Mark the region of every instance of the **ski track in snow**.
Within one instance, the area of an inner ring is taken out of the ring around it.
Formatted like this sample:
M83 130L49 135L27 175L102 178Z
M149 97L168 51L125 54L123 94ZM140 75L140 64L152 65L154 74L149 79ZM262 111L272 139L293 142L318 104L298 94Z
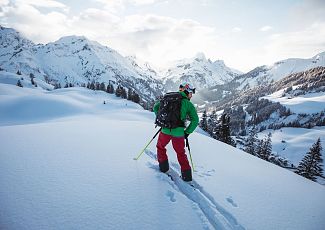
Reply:
M190 184L182 180L176 170L170 167L168 174L172 177L170 178L165 174L161 174L168 178L167 180L169 183L175 190L180 192L193 202L198 205L205 217L215 229L237 229L244 230L245 228L238 223L235 217L219 204L216 201L211 195L207 192L194 180ZM145 153L151 158L156 161L156 154L146 149ZM166 194L172 202L175 202L174 193L168 190ZM159 171L158 165L148 162L149 167ZM235 207L237 206L230 196L227 200L230 203ZM171 165L174 166L173 162Z

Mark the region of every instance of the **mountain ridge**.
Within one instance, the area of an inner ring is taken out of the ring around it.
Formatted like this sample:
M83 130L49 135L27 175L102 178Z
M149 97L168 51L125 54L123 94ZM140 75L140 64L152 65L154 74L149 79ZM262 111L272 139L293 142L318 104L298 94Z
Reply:
M109 83L113 84L115 88L119 85L135 90L145 101L152 101L164 91L161 82L152 77L144 71L137 69L125 58L116 51L95 41L91 41L83 36L66 36L45 45L41 44L36 45L32 42L13 29L1 27L0 44L1 51L0 56L0 67L6 71L14 73L18 71L23 74L28 75L32 74L36 77L54 85L59 83L62 85L68 84L77 85L87 84L89 82Z
M181 83L186 82L191 84L198 89L202 89L210 87L217 84L223 84L232 80L234 77L239 75L240 71L232 69L226 66L223 60L217 60L213 62L209 59L207 59L203 53L199 53L192 58L188 58L179 60L174 62L174 66L165 71L164 76L162 79L166 89L170 89L177 88Z
M84 36L76 36L72 35L63 37L54 42L46 44L36 44L25 38L18 32L11 28L1 27L0 36L0 68L10 72L15 73L19 71L26 75L32 74L37 78L44 80L53 85L60 84L82 85L89 82L110 83L116 87L120 85L134 90L147 102L152 101L167 91L175 91L182 82L188 82L197 88L198 93L192 101L200 105L214 101L218 101L227 96L239 91L248 89L258 85L264 85L279 80L292 73L304 71L316 66L325 66L325 52L321 52L308 59L291 58L279 61L270 66L263 65L243 74L239 71L226 66L223 60L210 61L202 52L193 57L179 60L161 76L159 72L152 68L149 63L140 61L135 57L130 56L124 57L114 50L95 41L91 41Z

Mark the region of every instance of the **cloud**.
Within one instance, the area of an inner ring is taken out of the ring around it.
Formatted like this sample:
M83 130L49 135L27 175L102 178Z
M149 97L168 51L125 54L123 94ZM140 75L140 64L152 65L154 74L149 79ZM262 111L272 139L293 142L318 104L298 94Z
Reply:
M168 17L164 17L155 15L132 15L124 18L124 19L120 26L120 30L118 36L118 40L111 40L112 44L124 53L135 54L139 57L151 61L157 66L167 65L168 61L195 55L198 52L204 50L209 46L211 47L216 38L213 28L203 26L197 22L192 20L180 20Z
M65 30L66 28L65 23L67 23L67 16L63 13L55 11L51 11L48 13L42 13L35 7L31 5L23 3L23 1L18 4L10 4L6 6L2 7L3 11L0 20L0 24L7 26L12 27L23 33L27 37L35 42L46 42L50 41L54 38L57 38L66 32Z
M261 32L266 32L272 29L274 29L270 26L264 26L259 29Z
M68 7L64 4L60 2L52 0L28 0L27 4L32 5L38 7L55 8L66 8ZM15 0L16 4L26 4L26 1L22 0Z
M45 43L56 40L63 36L70 35L83 35L92 40L95 40L120 52L124 55L135 55L146 60L153 62L157 67L165 64L171 60L192 56L201 51L206 52L210 50L217 42L218 37L215 32L214 28L205 26L194 20L184 19L178 19L150 14L146 14L142 15L136 14L124 16L118 16L114 12L104 9L89 8L75 15L70 15L64 12L58 11L65 6L57 5L53 1L51 6L60 6L60 9L52 8L45 13L41 11L33 4L12 4L7 6L0 19L1 24L7 26L12 27L20 31L28 38L37 43ZM123 1L105 1L106 5L110 3L115 4ZM43 5L44 2L38 5Z
M133 3L137 5L141 5L152 4L156 2L156 0L133 0L129 2Z
M1 0L0 1L5 2L7 2L7 3L3 5L17 6L22 5L28 5L39 8L55 8L61 10L65 11L63 12L67 12L69 11L69 7L66 5L58 1L52 0L27 0L29 1L21 0L13 0L9 1ZM1 2L0 3L1 5Z
M232 30L232 32L237 33L237 32L241 32L242 30L242 29L238 27L234 27Z
M9 4L9 0L0 0L0 7L5 6Z
M279 58L283 59L293 57L300 57L309 58L313 56L318 53L325 51L325 22L317 22L306 28L305 29L292 32L282 33L278 34L274 34L269 37L269 45L266 46L267 55L272 59Z
M125 0L94 0L92 1L97 2L103 4L103 9L113 13L118 13L120 11L125 9Z
M324 22L325 20L325 1L323 0L304 0L297 4L289 11L290 25L292 27L295 29L302 28L306 28L304 27L309 26L315 22Z
M139 6L153 4L162 0L93 0L94 2L98 2L104 5L104 9L109 11L112 12L118 13L119 11L124 10L129 6Z

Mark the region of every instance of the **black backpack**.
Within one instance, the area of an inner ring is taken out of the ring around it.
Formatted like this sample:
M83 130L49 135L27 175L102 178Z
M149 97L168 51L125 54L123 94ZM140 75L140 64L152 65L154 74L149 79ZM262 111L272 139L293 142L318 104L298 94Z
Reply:
M172 92L165 94L163 98L160 101L160 105L156 118L155 124L160 127L172 129L178 127L184 127L184 123L180 118L181 107L181 103L183 98L181 94L178 92Z

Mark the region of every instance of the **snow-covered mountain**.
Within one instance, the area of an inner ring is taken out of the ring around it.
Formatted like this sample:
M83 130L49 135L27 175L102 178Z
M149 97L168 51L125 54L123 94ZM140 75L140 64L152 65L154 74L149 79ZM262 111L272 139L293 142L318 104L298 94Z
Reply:
M117 52L109 47L103 46L96 42L81 36L70 36L64 37L55 42L44 45L39 44L37 45L22 36L16 30L0 27L0 67L6 71L15 73L19 71L23 74L28 75L32 73L35 77L52 84L59 83L63 86L68 83L74 85L79 85L90 82L103 82L106 84L110 82L116 86L119 84L122 86L133 89L144 99L150 100L161 94L163 88L160 82L152 77L152 72L135 65L133 61L122 56Z
M35 54L37 47L33 42L21 36L18 32L13 29L0 26L0 65L1 69L4 69L9 72L15 73L19 70L23 70L29 74L30 72L34 73L39 73L38 75L43 74L39 68L39 64Z
M254 69L245 74L239 76L234 79L234 81L239 83L238 89L245 89L277 81L291 74L308 70L317 67L321 66L325 66L325 52L322 52L309 59L293 58L288 59L277 62L270 66L261 66Z
M241 75L241 72L230 68L226 66L222 60L218 60L213 62L209 59L207 59L203 53L198 53L194 58L184 59L178 61L173 64L164 74L163 81L164 85L167 90L173 90L177 89L180 84L184 82L190 83L199 90L205 88L217 85L224 84L232 80L237 76Z
M100 91L94 91L78 87L49 91L0 83L0 218L1 229L164 229L178 230L185 229L261 229L312 230L325 229L325 187L239 150L196 132L190 136L191 151L195 168L193 187L182 181L179 177L180 170L172 146L168 145L168 154L171 168L170 173L174 181L159 171L155 157L155 139L138 161L132 160L156 132L153 125L154 115L131 102Z
M160 78L159 73L157 73L151 65L147 62L140 60L135 56L126 56L125 58L131 63L134 68L138 73L141 76L149 76L155 79L159 79Z
M228 100L237 99L237 95L244 92L260 86L264 87L265 86L281 80L282 79L290 75L318 67L325 67L325 52L322 52L309 59L305 59L293 58L277 62L270 66L263 66L257 67L248 73L237 76L232 80L221 85L216 85L202 91L198 91L197 99L195 97L195 102L201 105L206 104L222 102L224 99Z

